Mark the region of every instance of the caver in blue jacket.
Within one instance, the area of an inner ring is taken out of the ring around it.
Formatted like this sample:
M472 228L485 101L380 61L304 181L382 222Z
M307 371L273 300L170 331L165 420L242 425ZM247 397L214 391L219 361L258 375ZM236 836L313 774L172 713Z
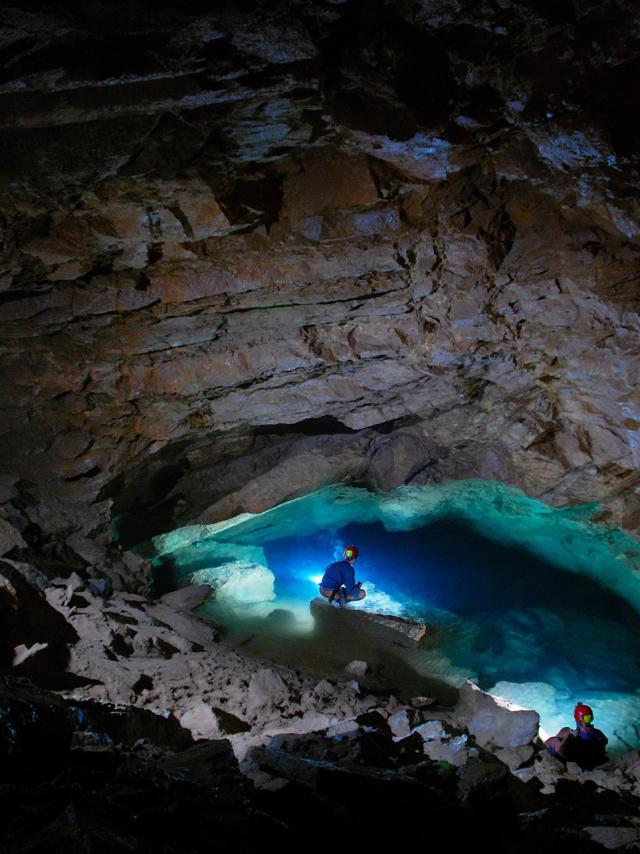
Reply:
M319 586L326 589L334 589L344 587L346 590L346 594L358 598L360 588L355 581L355 572L351 563L344 558L343 560L334 562L328 565Z

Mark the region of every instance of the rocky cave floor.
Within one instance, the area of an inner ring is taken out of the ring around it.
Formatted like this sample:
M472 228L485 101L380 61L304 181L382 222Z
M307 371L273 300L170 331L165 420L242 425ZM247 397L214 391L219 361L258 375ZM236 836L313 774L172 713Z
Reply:
M534 711L512 711L470 683L463 684L457 704L443 707L435 697L394 695L391 686L367 678L364 662L350 662L341 678L324 678L238 653L222 641L215 626L189 613L212 590L203 586L187 587L154 601L81 578L78 574L50 579L27 563L5 556L0 565L4 667L13 665L0 689L2 844L3 851L183 851L248 850L262 837L289 851L307 844L318 828L337 844L394 845L403 834L428 834L429 844L486 843L497 851L567 851L636 850L640 836L640 762L633 752L591 772L564 765L547 754L537 736L539 718ZM321 603L313 607L318 624L333 632L335 619L362 624L376 619L373 614L338 612ZM415 644L423 628L386 617L388 637L379 642Z

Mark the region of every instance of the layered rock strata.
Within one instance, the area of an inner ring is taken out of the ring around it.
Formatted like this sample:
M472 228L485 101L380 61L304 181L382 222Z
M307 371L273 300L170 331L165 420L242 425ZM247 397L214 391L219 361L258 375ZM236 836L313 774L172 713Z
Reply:
M185 521L213 521L243 510L256 511L329 482L361 482L378 488L472 476L502 480L555 505L598 500L608 519L638 531L638 233L634 65L640 55L635 7L620 0L603 10L590 4L452 2L442 5L395 3L264 3L259 17L241 6L207 14L159 9L152 22L130 8L107 19L101 5L89 4L83 13L10 11L4 45L7 63L1 85L4 237L1 325L4 497L23 537L57 536L107 540L110 514L130 522L132 542Z

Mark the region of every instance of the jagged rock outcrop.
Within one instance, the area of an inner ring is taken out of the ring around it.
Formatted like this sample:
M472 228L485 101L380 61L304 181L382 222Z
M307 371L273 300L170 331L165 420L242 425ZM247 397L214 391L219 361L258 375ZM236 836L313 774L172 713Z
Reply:
M483 692L471 682L465 682L460 688L460 700L458 704L458 713L479 745L484 746L490 743L500 748L517 748L530 744L537 735L540 722L539 715L534 711L515 708L506 701L495 698Z
M0 565L0 580L12 593L14 611L32 613L33 626L26 620L20 640L30 643L44 640L44 646L56 652L56 658L43 660L38 668L25 669L27 665L15 660L13 623L7 622L8 659L2 662L4 672L30 676L38 684L65 690L74 700L89 699L118 704L131 704L159 715L172 714L197 737L211 737L219 732L231 737L239 757L243 755L254 739L263 740L277 728L305 732L317 726L319 713L323 721L333 722L370 707L376 698L360 694L357 684L347 677L341 685L324 684L317 676L300 674L293 669L250 658L220 643L216 626L184 610L184 597L164 597L154 602L136 594L114 591L105 597L77 576L73 579L52 579L39 592L23 577L28 571ZM193 602L197 588L192 588L190 597Z

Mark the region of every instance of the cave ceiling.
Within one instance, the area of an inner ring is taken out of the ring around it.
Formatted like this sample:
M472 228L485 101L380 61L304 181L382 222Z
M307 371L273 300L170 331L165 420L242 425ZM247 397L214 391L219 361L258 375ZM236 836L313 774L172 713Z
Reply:
M637 533L640 528L639 256L638 156L640 152L640 10L633 2L421 0L294 2L275 3L76 3L16 2L3 10L0 34L0 219L4 247L0 276L0 501L7 503L19 528L106 536L111 515L146 514L149 534L191 521L216 521L241 510L254 512L336 481L383 488L473 477L502 481L555 506L598 501L605 519Z

